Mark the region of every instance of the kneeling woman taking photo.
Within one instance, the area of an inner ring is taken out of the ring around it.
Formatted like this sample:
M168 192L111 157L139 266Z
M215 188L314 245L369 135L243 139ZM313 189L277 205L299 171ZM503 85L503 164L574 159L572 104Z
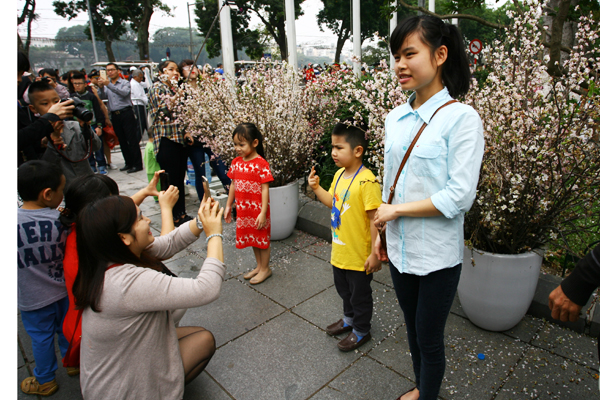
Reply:
M79 269L73 289L77 307L83 309L81 351L81 390L85 400L141 398L182 399L185 385L196 378L205 368L215 351L215 341L212 333L200 327L174 327L171 310L202 306L218 298L225 271L222 244L222 210L216 202L203 201L198 212L199 225L195 219L164 236L154 238L149 226L150 220L142 214L131 198L123 196L112 196L92 203L82 210L76 229ZM163 274L159 259L166 259L192 244L200 234L203 226L207 239L207 257L197 278L179 278Z

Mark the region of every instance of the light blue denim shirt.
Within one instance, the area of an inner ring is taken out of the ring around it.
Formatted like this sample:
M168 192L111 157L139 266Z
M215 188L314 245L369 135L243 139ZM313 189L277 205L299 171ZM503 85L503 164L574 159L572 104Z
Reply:
M385 124L385 146L383 190L383 201L387 202L392 184L405 153L423 123L428 123L412 152L397 183L392 204L406 203L431 198L432 204L444 215L435 217L401 217L389 222L387 228L388 257L399 272L423 276L435 271L452 267L462 262L464 243L463 225L465 212L469 210L475 198L480 168L484 150L483 126L478 113L470 106L460 103L454 103L442 109L431 119L436 110L452 98L445 87L415 111L410 104L416 95L414 93L407 102L388 113Z

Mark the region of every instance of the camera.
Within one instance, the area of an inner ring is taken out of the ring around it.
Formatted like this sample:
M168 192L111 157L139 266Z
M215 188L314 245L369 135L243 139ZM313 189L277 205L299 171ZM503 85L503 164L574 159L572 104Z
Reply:
M94 118L94 114L89 110L86 107L83 101L76 97L73 98L62 100L62 102L70 100L73 100L75 107L73 111L73 116L80 120L86 122L90 122Z

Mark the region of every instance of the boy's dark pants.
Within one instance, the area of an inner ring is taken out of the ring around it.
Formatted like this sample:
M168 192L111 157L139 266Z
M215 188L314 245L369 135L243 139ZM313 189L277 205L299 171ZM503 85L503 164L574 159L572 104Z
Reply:
M373 305L372 290L370 285L373 278L373 274L367 275L365 271L355 271L342 269L332 266L335 286L338 293L343 301L344 317L352 318L353 322L352 326L355 332L364 337L371 329L371 320L373 312Z

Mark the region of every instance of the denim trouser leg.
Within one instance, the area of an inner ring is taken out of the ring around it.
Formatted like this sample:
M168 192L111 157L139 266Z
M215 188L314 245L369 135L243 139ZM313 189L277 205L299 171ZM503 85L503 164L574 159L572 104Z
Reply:
M54 335L58 334L58 342L63 358L68 348L69 344L62 332L62 324L69 305L68 297L66 297L40 309L32 311L21 311L21 318L25 329L32 341L32 348L35 361L34 375L39 383L43 384L55 379L55 372L58 367L55 351L54 342Z
M201 146L189 146L191 147L186 147L189 158L193 165L196 178L195 179L195 185L198 197L201 201L204 195L204 190L202 177L205 176L205 157L204 148Z
M227 175L228 168L226 164L219 158L215 156L211 149L207 147L204 147L204 150L211 160L210 165L212 169L216 173L224 188L227 194L229 193L229 189L231 184L231 179Z
M390 263L390 271L397 297L404 314L406 324L408 341L411 354L417 387L420 391L419 400L436 400L443 379L445 368L444 333L445 324L458 286L462 264L436 271L424 276L401 273Z

